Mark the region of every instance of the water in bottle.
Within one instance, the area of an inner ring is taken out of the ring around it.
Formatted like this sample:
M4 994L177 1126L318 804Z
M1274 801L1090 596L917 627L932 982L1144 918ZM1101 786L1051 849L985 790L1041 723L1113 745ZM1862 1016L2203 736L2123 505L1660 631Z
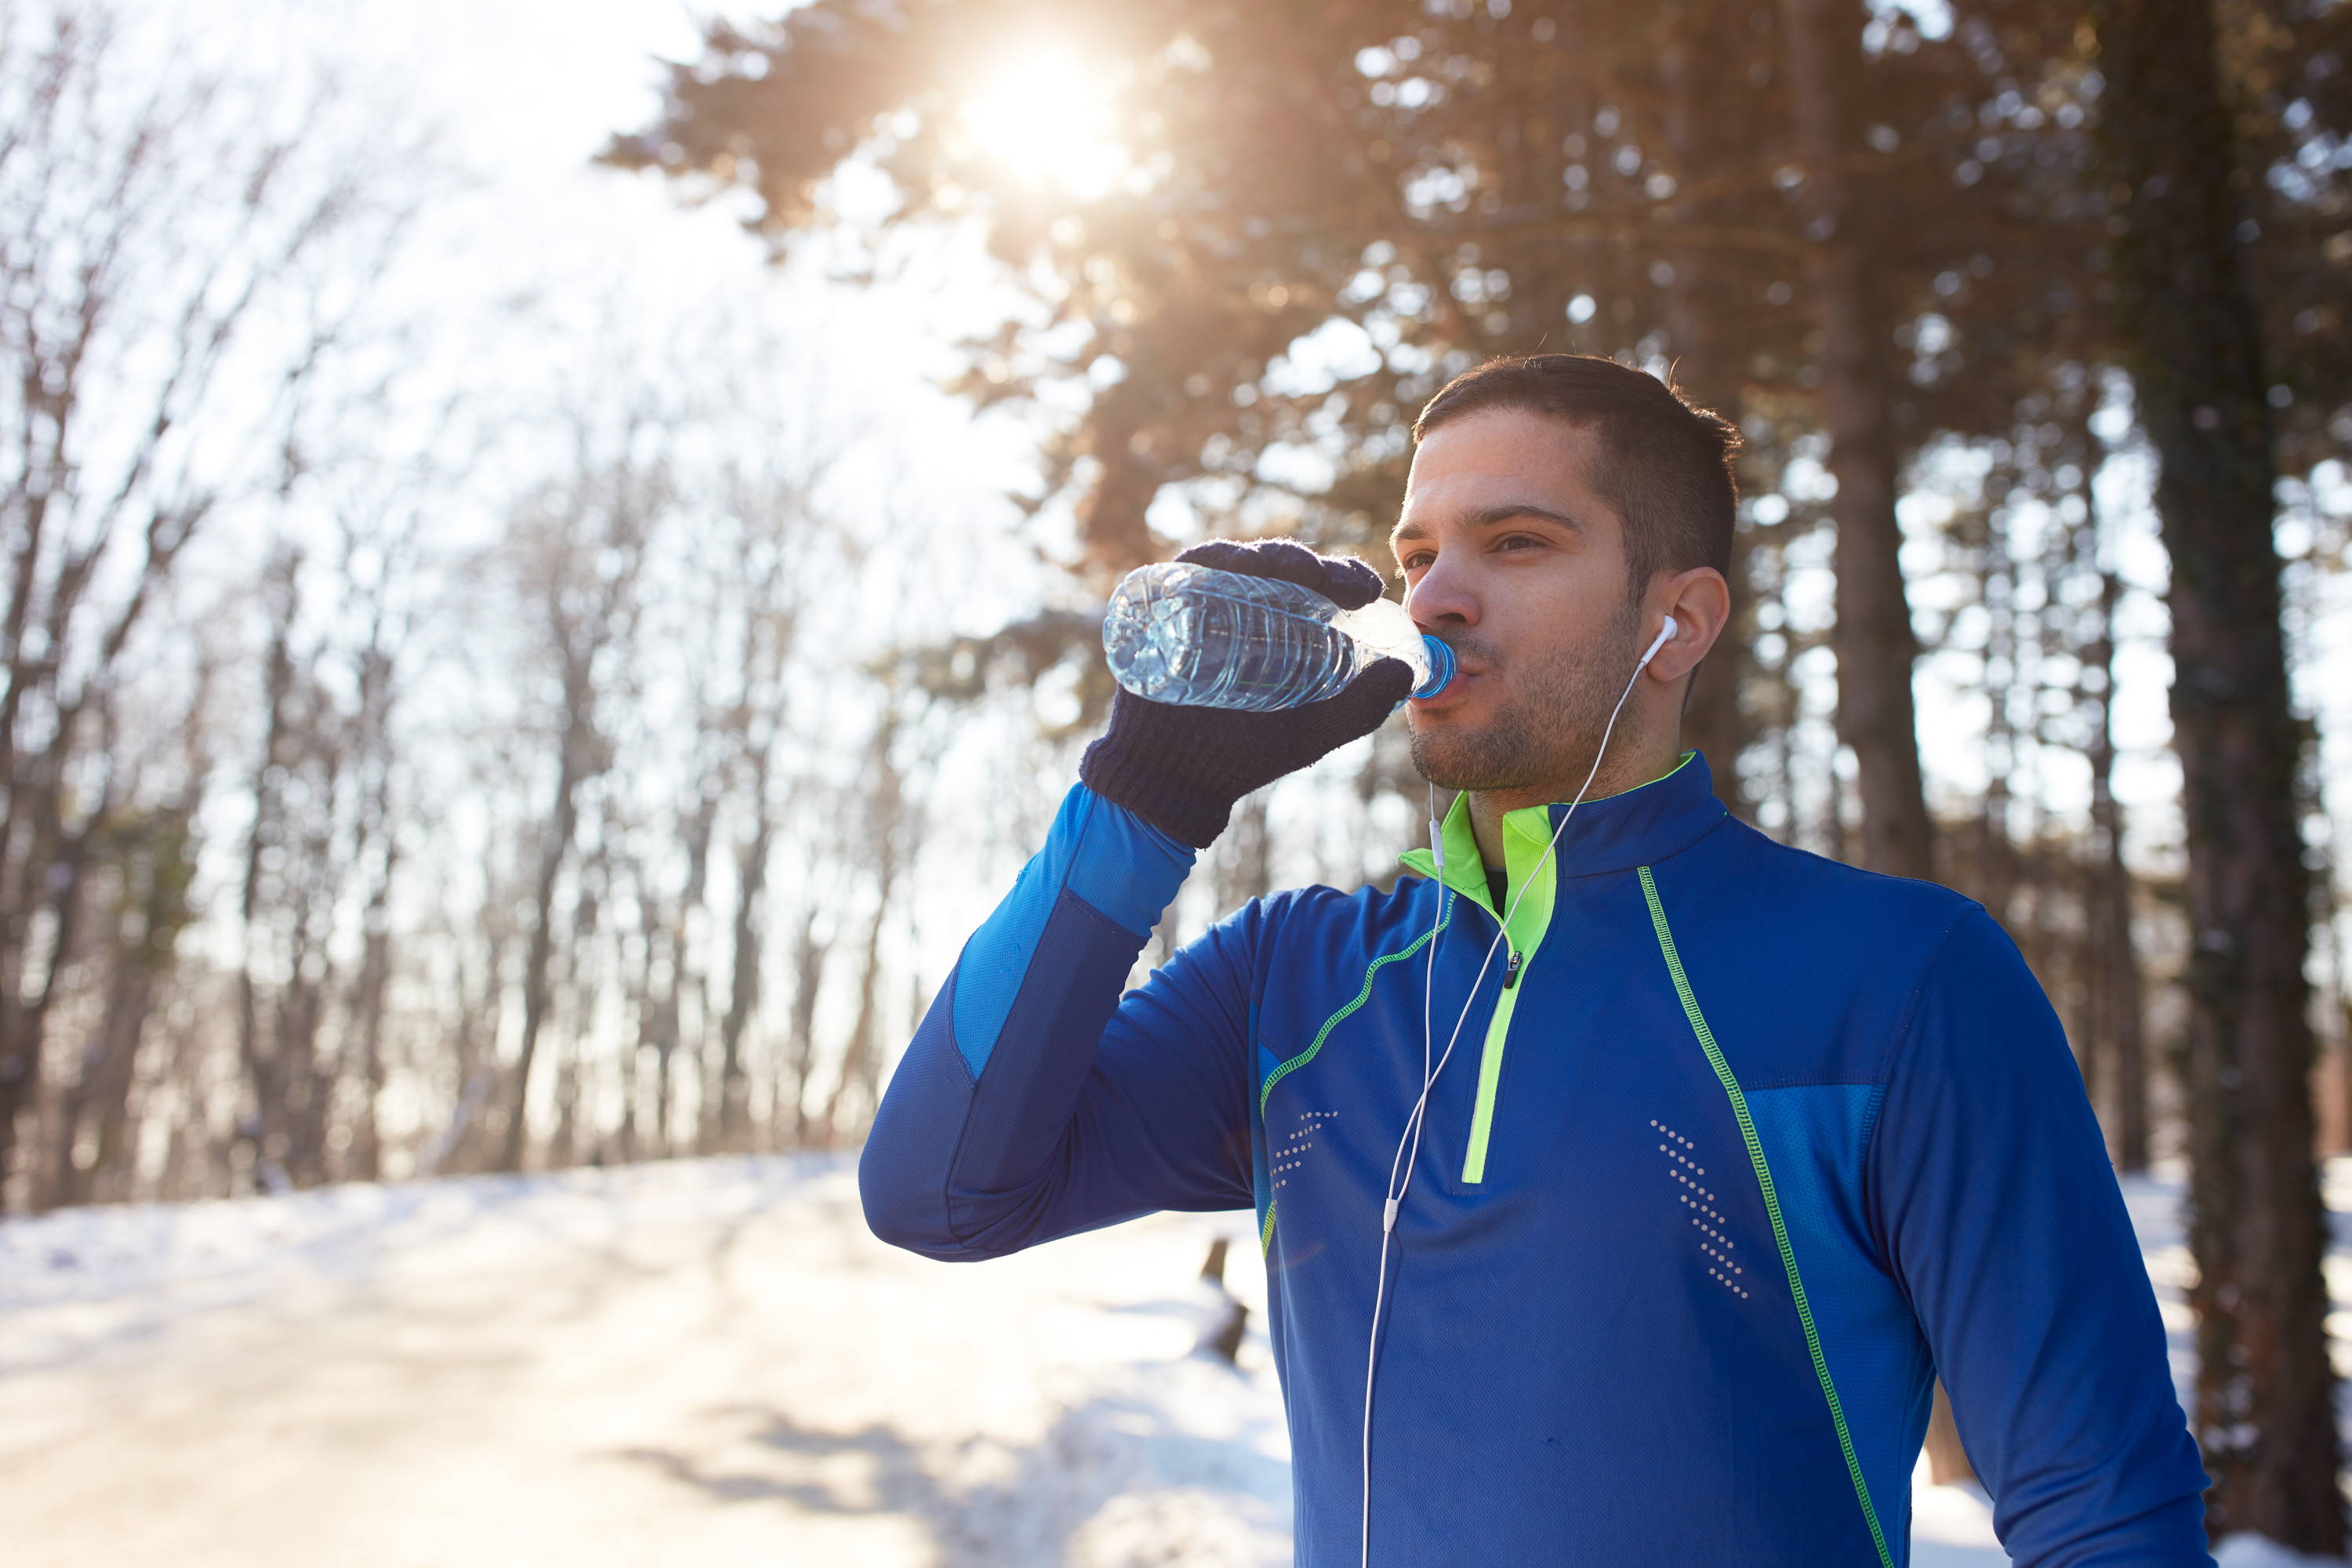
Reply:
M1402 606L1387 599L1348 612L1319 594L1286 581L1233 573L1187 563L1162 563L1129 573L1113 594L1104 622L1104 641L1113 676L1129 692L1163 703L1261 711L1291 708L1335 695L1365 667L1383 657L1399 658L1413 668L1415 698L1441 691L1455 672L1453 649L1419 631Z

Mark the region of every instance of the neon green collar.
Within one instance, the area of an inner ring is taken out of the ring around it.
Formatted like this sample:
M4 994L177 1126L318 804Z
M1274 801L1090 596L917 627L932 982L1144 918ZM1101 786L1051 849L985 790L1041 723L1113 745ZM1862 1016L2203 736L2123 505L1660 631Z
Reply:
M1470 816L1471 793L1458 793L1442 825L1440 837L1444 848L1444 865L1441 873L1430 850L1417 847L1400 858L1407 868L1432 879L1494 912L1487 890L1486 872ZM1553 812L1568 809L1566 802L1524 807L1507 813L1502 820L1506 870L1516 889L1541 859L1559 825ZM1633 797L1684 773L1699 752L1685 750L1672 767L1655 778L1607 795L1588 796L1578 809L1580 813L1604 801L1632 802ZM1707 784L1697 784L1706 802L1716 808L1707 816L1707 826L1722 813Z

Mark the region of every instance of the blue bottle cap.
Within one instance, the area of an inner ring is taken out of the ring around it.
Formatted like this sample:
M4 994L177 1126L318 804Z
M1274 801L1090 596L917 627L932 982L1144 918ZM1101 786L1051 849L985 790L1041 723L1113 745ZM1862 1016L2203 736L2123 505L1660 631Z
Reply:
M1433 636L1423 634L1423 638L1430 667L1430 677L1410 695L1415 699L1426 699L1437 696L1453 680L1457 669L1456 658L1450 646Z

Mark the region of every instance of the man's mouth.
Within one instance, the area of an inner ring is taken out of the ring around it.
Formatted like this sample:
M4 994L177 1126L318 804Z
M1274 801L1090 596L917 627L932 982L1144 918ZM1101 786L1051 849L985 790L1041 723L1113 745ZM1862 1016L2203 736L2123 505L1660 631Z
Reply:
M1462 675L1481 675L1492 673L1496 667L1496 660L1493 655L1475 640L1461 640L1439 637L1435 640L1444 641L1454 654L1457 669ZM1424 632L1425 637L1437 635Z
M1456 641L1450 638L1440 638L1454 655L1455 672L1446 686L1432 697L1411 699L1414 709L1435 710L1451 706L1461 698L1470 684L1495 672L1495 661L1491 654L1474 640Z
M1463 700L1473 684L1485 679L1489 671L1465 666L1458 667L1453 679L1439 691L1429 698L1410 698L1410 705L1416 710L1441 710L1453 706Z

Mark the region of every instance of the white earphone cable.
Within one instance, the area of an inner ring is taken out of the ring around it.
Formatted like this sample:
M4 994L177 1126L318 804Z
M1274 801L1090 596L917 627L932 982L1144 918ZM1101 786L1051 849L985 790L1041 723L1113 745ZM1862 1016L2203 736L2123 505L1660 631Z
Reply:
M1388 1258L1394 1225L1412 1173L1431 1093L1458 1040L1496 951L1507 942L1509 921L1529 887L1542 872L1597 773L1620 713L1644 668L1678 627L1672 616L1667 616L1656 639L1643 655L1612 711L1587 775L1537 863L1508 900L1442 1055L1431 1066L1431 1005L1433 994L1434 959L1450 891L1441 882L1425 967L1423 1017L1423 1083L1401 1136L1384 1192L1381 1240L1367 1359L1360 1440L1361 1474L1360 1530L1360 1568L1369 1568L1371 1418L1381 1325L1388 1286ZM1433 854L1442 873L1444 853L1431 786Z

